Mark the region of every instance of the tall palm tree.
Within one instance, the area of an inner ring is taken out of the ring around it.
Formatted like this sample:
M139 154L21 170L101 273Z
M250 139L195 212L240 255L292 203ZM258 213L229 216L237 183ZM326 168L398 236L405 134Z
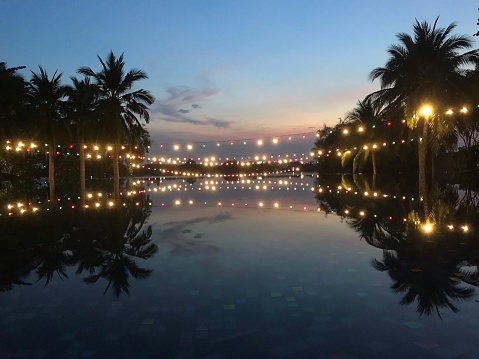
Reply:
M149 120L148 106L154 102L153 96L145 89L132 90L137 81L142 80L147 78L146 73L138 69L132 69L125 73L123 53L117 59L111 51L104 62L98 55L102 68L99 72L94 72L90 67L80 67L77 72L93 79L99 91L99 110L103 117L103 121L104 129L101 131L103 140L113 140L114 195L118 202L120 195L119 157L121 145L124 140L132 131L142 125L140 121L142 118L147 124Z
M370 95L386 104L400 105L404 107L408 123L412 127L418 127L419 138L418 145L419 181L422 191L426 190L426 162L428 135L428 129L433 121L437 121L442 118L450 101L468 85L467 79L460 73L463 66L475 63L478 58L478 50L459 53L472 47L472 41L469 37L462 35L451 35L456 25L452 23L446 28L436 28L438 17L432 26L426 22L416 21L413 27L414 33L413 37L405 33L398 33L399 44L393 45L388 49L389 58L384 67L375 68L370 75L372 80L379 79L381 84L381 90ZM431 115L421 114L420 108L428 103L433 110ZM420 195L426 197L426 192ZM443 125L443 129L450 128Z
M43 68L39 65L39 73L32 72L32 77L29 83L28 99L33 110L34 129L36 137L48 144L49 178L50 200L53 201L55 196L55 182L54 180L56 147L60 139L69 136L69 130L67 124L62 115L64 108L65 86L61 85L61 75L56 70L51 79Z
M80 171L81 203L82 207L85 205L85 195L86 191L85 174L85 137L92 138L97 122L98 117L96 112L97 106L98 89L95 85L91 83L89 78L85 78L81 80L71 76L72 85L66 87L67 99L67 109L68 117L74 129L77 143L79 147Z

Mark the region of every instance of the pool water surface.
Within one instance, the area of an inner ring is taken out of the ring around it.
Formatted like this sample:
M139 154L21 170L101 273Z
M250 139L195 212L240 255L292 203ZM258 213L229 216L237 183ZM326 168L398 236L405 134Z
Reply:
M241 193L171 192L166 194L151 192L151 212L141 230L151 227L150 243L157 247L156 253L148 258L134 257L134 267L129 261L125 266L129 271L128 282L115 287L105 268L101 277L92 277L99 271L78 270L78 264L65 266L64 276L55 274L48 280L38 280L38 272L32 271L23 282L0 294L0 358L455 358L476 358L479 351L479 326L476 297L454 303L458 312L442 308L439 314L418 314L415 304L401 305L403 293L390 289L393 282L387 272L377 270L372 262L384 260L384 251L363 241L344 219L318 211L315 198L308 187L305 191L297 190ZM64 255L73 256L72 250L65 250Z

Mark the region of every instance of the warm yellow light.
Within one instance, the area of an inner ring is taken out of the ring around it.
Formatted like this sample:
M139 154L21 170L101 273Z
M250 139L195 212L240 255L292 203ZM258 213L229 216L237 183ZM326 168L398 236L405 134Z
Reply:
M108 151L112 151L113 150L112 146L108 146L107 149Z
M95 207L98 207L96 208L100 207L100 203L96 202L98 203L95 203Z
M365 212L364 211L360 211L359 215L360 213L360 216L364 216L365 214Z
M363 127L359 127L358 130L358 132L364 132L364 128Z
M344 129L343 132L343 134L348 134L349 130L348 132L348 129Z
M369 149L367 148L369 147L365 145L363 148L365 150Z
M451 109L450 109L446 111L447 116L448 115L452 115L453 114L453 110Z
M263 142L261 139L257 141L257 143L260 147L263 143Z
M277 144L278 143L278 139L276 138L274 138L273 141L274 144Z
M108 201L108 204L111 208L114 204L114 202L110 201L109 203Z
M469 227L466 225L465 225L460 228L462 228L464 232L468 232L469 231Z
M432 115L432 110L431 106L427 105L423 106L419 111L421 115L427 118L431 115Z
M279 204L278 203L274 203L274 207L277 208L279 207Z
M179 150L180 148L180 146L179 145L175 145L173 146L174 150Z
M99 146L94 146L94 150L99 150Z
M460 112L465 114L466 112L467 114L468 110L466 107L463 107L460 111Z
M433 229L433 226L429 223L428 223L424 225L423 228L424 232L429 233L431 233Z

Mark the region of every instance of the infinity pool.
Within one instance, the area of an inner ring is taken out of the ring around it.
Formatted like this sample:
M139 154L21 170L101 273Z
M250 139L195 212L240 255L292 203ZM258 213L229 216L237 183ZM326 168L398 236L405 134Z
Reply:
M0 358L454 358L476 358L479 351L479 322L476 318L479 305L473 296L453 303L458 311L441 308L439 313L417 314L416 303L401 305L404 292L391 290L392 280L386 271L380 271L373 263L382 261L386 253L361 239L344 218L322 213L310 188L313 179L294 179L286 186L269 186L265 191L222 185L212 192L187 187L163 192L161 186L150 185L150 212L139 234L151 227L150 243L158 248L153 256L136 256L133 263L123 261L124 268L115 267L113 255L107 264L94 262L88 267L88 249L83 249L85 258L76 261L78 246L60 250L66 258L63 273L40 277L39 265L22 280L0 294ZM128 282L115 283L114 271L129 273ZM106 252L103 246L94 253Z

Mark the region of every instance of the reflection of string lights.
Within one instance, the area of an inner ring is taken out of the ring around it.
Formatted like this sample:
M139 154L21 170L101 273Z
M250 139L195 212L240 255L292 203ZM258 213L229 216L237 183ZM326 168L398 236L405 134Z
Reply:
M0 217L5 214L9 216L28 214L34 214L43 210L47 211L51 211L51 201L48 200L44 202L24 202L10 203L5 206L6 212L2 213L2 208L0 208ZM100 192L95 194L91 193L86 194L85 199L89 202L84 205L83 209L93 209L111 208L115 207L115 203L109 196ZM78 209L83 208L75 202L71 197L65 199L57 198L56 202L59 210L68 209ZM146 192L143 190L139 190L137 191L129 191L124 194L128 197L138 194L142 194ZM123 207L127 206L127 202L122 202ZM151 201L147 205L152 206ZM77 200L81 200L79 196ZM135 206L139 206L138 202Z

